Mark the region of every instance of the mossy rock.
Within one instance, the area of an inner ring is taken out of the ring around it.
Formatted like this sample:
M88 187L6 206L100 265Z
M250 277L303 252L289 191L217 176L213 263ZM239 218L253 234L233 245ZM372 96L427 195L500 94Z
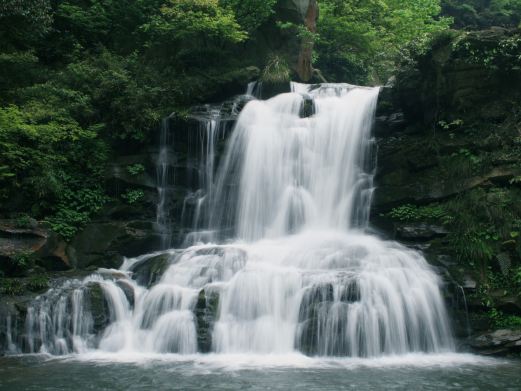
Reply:
M139 284L143 286L150 287L157 283L159 281L170 265L173 256L169 253L154 256L146 259L132 266L131 270L133 279Z
M109 305L106 300L104 292L99 283L93 282L89 284L88 283L86 295L89 303L89 308L92 316L93 322L93 329L94 333L98 335L104 331L106 327L110 324L110 312Z

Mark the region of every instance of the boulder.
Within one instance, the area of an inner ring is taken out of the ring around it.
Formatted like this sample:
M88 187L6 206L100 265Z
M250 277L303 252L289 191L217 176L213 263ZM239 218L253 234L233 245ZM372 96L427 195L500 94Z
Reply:
M17 221L13 220L0 220L0 271L7 275L20 275L25 273L35 263L49 271L61 271L71 269L70 259L66 253L66 243L56 234L52 231L41 226L41 224L33 220L29 226L23 227L19 227ZM21 256L27 257L27 261L31 260L31 265L18 265L18 258Z
M202 353L206 353L210 352L212 345L212 336L213 328L218 316L219 300L219 294L215 291L207 290L203 290L200 291L194 313L196 322L198 351Z
M397 238L405 240L420 241L424 241L432 239L438 237L442 237L448 234L448 230L443 227L444 226L434 224L430 224L422 222L410 222L406 223L395 223L395 230Z
M158 255L143 259L131 267L132 277L137 283L143 286L150 287L157 283L170 265L173 259L173 254L168 253Z
M111 221L107 222L93 222L85 227L72 241L67 248L67 252L73 266L79 269L85 269L91 267L97 267L118 268L121 264L124 257L132 257L151 252L160 247L161 240L161 236L155 231L152 223L144 222L141 225L134 221Z
M500 329L492 332L482 334L472 338L469 342L470 347L481 354L488 355L502 355L500 356L521 352L521 330Z
M110 323L111 320L110 315L110 310L102 288L98 282L93 282L88 284L86 290L87 288L86 296L89 304L89 308L92 316L93 322L93 332L97 335L101 334Z

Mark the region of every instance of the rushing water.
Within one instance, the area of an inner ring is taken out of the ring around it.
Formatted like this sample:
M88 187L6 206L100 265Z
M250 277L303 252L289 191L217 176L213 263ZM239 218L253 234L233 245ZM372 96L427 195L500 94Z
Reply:
M415 353L450 354L454 349L449 322L440 290L440 281L420 253L366 233L373 187L375 164L371 128L379 90L342 84L311 86L293 84L293 91L265 101L252 99L242 110L215 175L215 138L219 128L218 118L211 117L207 122L202 173L204 178L193 226L211 232L218 243L198 243L183 249L165 251L127 260L120 270L101 270L82 281L72 281L41 296L30 306L25 320L7 318L8 349L12 352L49 353L55 355L75 353L84 358L96 353L114 359L151 354L178 354L187 356L211 352L221 358L231 354L255 357L262 355L285 357L341 357L378 359ZM162 134L163 146L158 161L159 204L157 221L168 241L168 216L164 206L168 192L168 128L164 123ZM15 336L16 324L24 321L23 331Z

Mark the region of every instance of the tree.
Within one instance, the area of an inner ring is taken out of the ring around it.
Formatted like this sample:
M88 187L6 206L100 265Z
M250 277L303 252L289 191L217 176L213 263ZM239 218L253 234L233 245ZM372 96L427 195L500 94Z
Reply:
M369 81L381 83L391 74L398 59L403 56L405 50L420 50L432 35L447 28L451 19L437 17L441 11L439 0L414 0L410 1L400 0L323 0L320 4L321 8L318 26L319 37L317 44L317 65L328 79L339 81L364 82Z

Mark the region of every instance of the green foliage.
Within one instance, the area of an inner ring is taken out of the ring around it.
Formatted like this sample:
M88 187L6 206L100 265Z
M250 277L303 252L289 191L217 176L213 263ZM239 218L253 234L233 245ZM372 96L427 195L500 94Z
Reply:
M403 61L404 57L410 57L412 53L422 51L433 35L447 28L452 20L438 17L441 9L439 0L416 0L407 2L396 0L345 1L337 0L326 0L320 3L320 17L318 25L319 37L317 43L318 58L317 65L328 79L336 81L364 82L368 80L375 82L385 81L393 71L398 61Z
M442 0L443 13L454 18L454 25L456 28L479 29L487 28L492 26L517 27L521 21L521 0L490 0L486 1L480 0Z
M458 128L464 125L464 121L460 119L455 119L457 120L452 121L449 123L443 120L438 122L438 126L444 130L453 130L454 128Z
M143 190L137 189L139 190L127 190L123 195L122 193L122 197L128 204L132 205L141 202L144 198L145 194L144 194Z
M235 15L236 19L243 30L251 33L263 24L274 12L274 7L278 0L220 0L220 4L227 8L231 9Z
M465 36L454 42L454 50L456 55L468 62L482 66L492 70L503 71L521 70L521 34L511 34L499 40L483 40L474 39L472 35Z
M489 318L492 322L495 328L501 329L508 328L521 328L521 317L514 315L506 315L502 312L492 307L488 314Z
M423 220L438 221L445 223L450 222L450 217L442 206L438 204L433 204L426 206L416 206L411 204L407 204L392 209L387 215L389 217L395 220L406 222Z
M20 251L7 257L0 263L0 275L7 276L22 276L26 274L34 265L34 261L32 256L30 252L24 251Z
M459 196L445 204L447 211L454 217L450 225L452 232L449 238L451 246L454 250L459 260L479 271L482 279L486 281L492 261L496 255L500 253L502 248L508 249L519 240L519 218L521 211L518 200L520 196L517 190L512 189L492 188L488 190L482 189L474 189Z
M465 148L461 148L457 153L454 153L450 156L457 157L455 156L460 156L464 158L469 160L472 164L478 164L481 162L481 158L478 156L474 154L469 150Z
M247 59L234 60L234 52L258 26L271 17L275 1L161 0L67 0L56 2L45 0L6 0L0 4L0 139L0 215L17 215L24 213L48 222L51 228L69 240L82 228L104 203L103 177L108 158L115 151L135 148L148 141L163 116L174 109L178 111L215 93L221 84L229 82L238 68L249 64ZM139 175L143 168L137 166L128 168L131 175ZM128 203L140 200L139 193L129 193Z
M32 224L31 219L27 214L22 214L18 216L15 221L15 224L17 228L29 228L31 225Z
M236 21L235 16L229 8L220 8L218 0L169 0L160 8L160 12L150 18L149 22L142 25L141 28L150 46L154 51L161 50L161 62L166 60L184 70L188 66L202 66L207 63L208 56L214 55L216 59L222 57L224 51L224 45L240 43L246 39L247 35Z
M24 292L24 286L19 279L3 278L1 279L0 280L0 294L2 294L10 296L15 296L22 295Z
M23 272L27 270L33 266L33 261L31 255L31 253L27 252L19 252L10 258L12 266L17 272Z
M55 215L49 218L48 222L52 230L61 235L66 240L71 240L78 231L89 222L91 216L100 210L103 205L107 200L107 198L100 187L86 188L81 186L70 179L68 183L68 187L63 194L57 208Z
M145 168L142 164L138 163L135 164L127 166L127 170L130 175L135 176L139 175L145 172Z
M36 275L38 276L34 276L30 277L27 283L27 289L33 292L39 292L47 290L49 287L49 278L44 275Z
M286 61L282 57L274 55L269 59L267 64L262 73L261 79L266 82L273 83L278 83L289 82L290 78L290 70L288 65Z

